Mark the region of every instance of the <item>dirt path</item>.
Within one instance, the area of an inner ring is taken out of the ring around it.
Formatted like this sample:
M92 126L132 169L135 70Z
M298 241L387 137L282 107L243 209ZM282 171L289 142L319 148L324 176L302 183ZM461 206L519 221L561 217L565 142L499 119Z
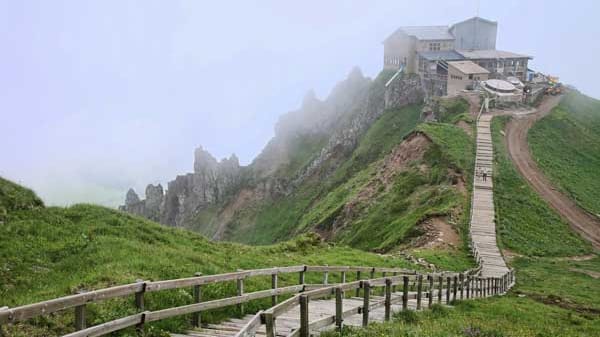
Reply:
M596 249L600 249L600 220L588 213L577 205L568 197L557 190L544 175L533 160L530 152L527 140L527 133L534 123L549 113L559 102L561 98L560 96L554 96L550 97L546 97L535 114L524 116L518 116L512 119L507 125L505 138L510 156L521 175L525 178L538 194L550 204L571 226L576 231L583 237L592 243Z

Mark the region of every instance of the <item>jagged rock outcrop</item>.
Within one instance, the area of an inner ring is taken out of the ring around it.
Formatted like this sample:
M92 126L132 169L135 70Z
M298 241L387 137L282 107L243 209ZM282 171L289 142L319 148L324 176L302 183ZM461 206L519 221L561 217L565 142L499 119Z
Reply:
M199 229L205 234L216 239L225 239L231 222L235 222L238 212L250 212L261 204L293 193L306 178L330 174L335 167L349 156L358 144L360 138L386 108L392 108L422 101L424 96L418 77L408 76L399 76L388 89L382 77L374 81L363 75L359 68L354 68L347 78L336 85L326 99L320 100L312 90L305 95L300 108L282 115L275 126L275 135L251 164L245 167L240 166L238 158L234 155L229 158L219 161L202 147L196 149L194 155L194 172L179 176L169 182L164 192L161 185L149 185L146 189L146 200L141 200L129 192L123 210L143 216L170 226ZM298 158L297 152L302 152L303 141L312 145L310 156ZM245 226L238 223L234 226Z

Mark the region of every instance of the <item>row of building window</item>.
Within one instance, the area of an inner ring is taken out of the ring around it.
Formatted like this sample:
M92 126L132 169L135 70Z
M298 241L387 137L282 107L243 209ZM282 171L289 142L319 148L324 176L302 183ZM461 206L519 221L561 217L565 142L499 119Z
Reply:
M451 79L456 80L461 80L463 79L462 76L450 75Z
M389 57L385 57L385 64L392 65L399 65L403 64L401 61L400 57L391 57L387 56ZM404 63L406 62L406 58L404 58Z

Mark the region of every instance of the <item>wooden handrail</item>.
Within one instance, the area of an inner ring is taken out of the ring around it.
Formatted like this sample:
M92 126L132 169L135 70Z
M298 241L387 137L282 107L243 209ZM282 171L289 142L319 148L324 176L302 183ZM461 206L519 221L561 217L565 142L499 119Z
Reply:
M280 267L240 271L215 275L199 276L179 279L159 281L142 281L130 284L92 291L13 308L5 308L0 311L0 324L13 323L39 316L75 307L80 308L88 303L92 303L123 296L134 295L139 298L142 293L197 286L229 281L240 280L256 276L274 275L298 272L302 275L306 272L339 272L343 273L352 272L363 272L368 273L372 276L376 273L394 273L395 276L359 280L347 283L327 284L302 284L247 293L237 296L196 303L154 311L144 311L138 314L125 317L74 332L65 336L71 337L92 336L101 336L111 332L134 326L140 326L147 322L159 321L166 318L215 309L247 302L258 299L288 294L297 294L290 298L255 316L243 331L249 331L262 323L256 317L264 317L269 314L273 319L295 306L299 305L299 299L301 295L311 299L316 299L335 295L336 288L346 291L360 289L367 280L372 288L385 286L387 282L394 286L401 284L404 278L414 282L419 276L417 271L398 268L379 268L356 266L302 266ZM428 275L456 276L458 273L429 273ZM471 269L468 274L475 274L479 269ZM373 303L369 307L380 306L384 303ZM394 298L391 302L397 302L399 298ZM323 324L326 320L321 320L318 325ZM411 298L416 295L411 294Z

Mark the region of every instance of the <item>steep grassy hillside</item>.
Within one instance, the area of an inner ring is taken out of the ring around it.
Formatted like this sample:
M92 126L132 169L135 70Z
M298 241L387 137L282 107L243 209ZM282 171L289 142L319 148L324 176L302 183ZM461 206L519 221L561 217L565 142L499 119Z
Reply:
M449 217L461 223L468 204L468 194L465 190L471 179L473 155L473 140L464 130L450 123L434 123L419 125L420 106L409 106L404 108L387 110L368 130L350 156L330 174L323 178L309 179L292 194L279 200L270 200L254 210L238 213L237 222L241 225L250 222L256 224L249 230L234 230L231 234L233 239L256 244L262 244L287 238L291 234L297 234L310 230L315 230L328 239L366 250L388 251L421 234L422 230L418 225L430 217L439 216ZM452 122L468 120L464 115L468 110L468 104L461 99L446 101L443 119ZM422 138L413 140L415 134ZM469 266L468 262L461 267Z
M528 139L533 156L539 166L554 184L571 196L578 204L593 214L600 214L600 101L591 98L575 92L571 92L565 97L552 113L536 123L529 132Z
M566 256L584 254L590 251L590 246L571 230L555 211L541 198L535 192L519 174L509 158L503 137L499 132L504 129L509 117L498 117L493 120L492 126L494 131L494 147L497 172L494 178L495 185L494 190L495 202L497 210L497 229L500 234L500 245L519 254L535 256Z
M519 175L508 157L501 132L509 117L496 117L492 122L495 156L495 197L499 238L505 254L510 260L510 265L516 270L517 284L506 296L459 303L452 309L437 307L430 311L397 315L392 323L371 325L366 329L345 330L343 336L421 336L425 337L458 336L501 336L505 337L542 336L600 336L600 256L592 251L589 245L577 236L544 201L539 198Z
M156 280L191 276L196 272L212 274L243 269L300 264L350 264L390 266L409 266L405 260L375 255L339 246L332 247L322 243L314 236L307 235L272 246L255 247L226 243L214 243L201 236L191 232L164 227L150 221L106 208L89 205L78 205L67 208L44 208L39 200L32 192L5 180L0 180L1 205L20 205L6 212L0 223L0 306L16 306L74 293L79 289L93 289L145 279ZM18 326L12 330L10 336L52 336L70 331L72 324L72 311L50 318L35 319L35 326L26 324ZM99 323L136 311L128 300L112 300L100 305L90 305L89 325ZM149 294L147 304L149 310L190 303L192 294L187 289ZM206 299L235 294L234 284L221 284L203 288L203 295ZM159 336L162 328L176 330L186 327L188 319L184 317L158 323L150 328L151 336ZM270 286L270 278L246 283L247 290ZM235 314L235 307L226 311L218 311L202 316L209 320L216 320L226 314ZM297 283L297 274L281 277L281 284ZM259 301L248 306L250 311L266 305L268 301Z

